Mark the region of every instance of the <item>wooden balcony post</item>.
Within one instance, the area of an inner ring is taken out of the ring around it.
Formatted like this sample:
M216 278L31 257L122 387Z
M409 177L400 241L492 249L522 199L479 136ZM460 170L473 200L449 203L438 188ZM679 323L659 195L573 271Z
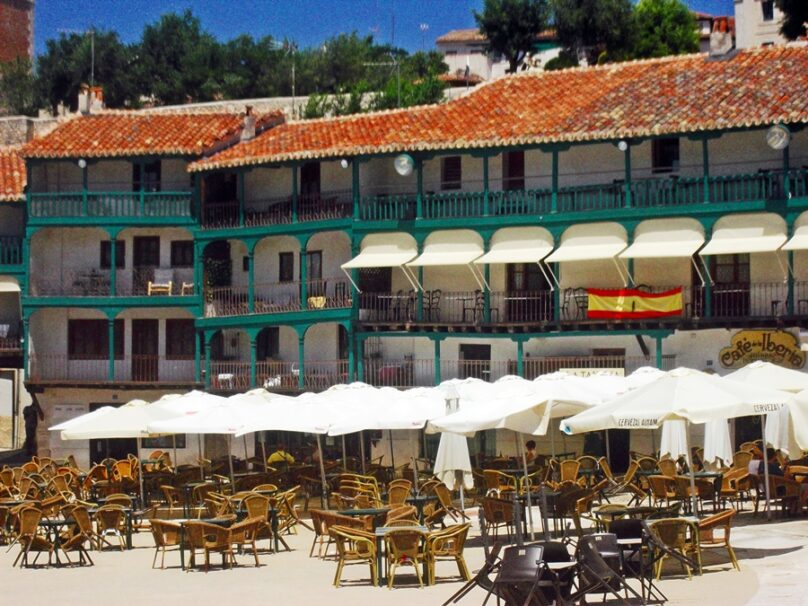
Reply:
M257 340L256 336L251 335L249 336L250 342L250 370L249 383L251 388L257 387Z
M490 287L486 285L490 285L490 264L486 263L483 266L483 278L484 282L483 289L483 319L485 323L491 323L491 298ZM490 246L490 237L487 233L483 238L484 242L484 253L489 252Z
M29 329L30 317L27 315L23 317L21 342L22 348L22 366L25 380L32 376L29 367Z
M292 223L297 223L298 219L298 205L299 201L298 184L298 166L294 164L291 168L292 174L292 184L291 201Z
M790 165L790 146L786 146L783 150L783 190L784 198L786 201L790 199L791 195L790 179L789 175Z
M709 157L709 139L705 137L701 139L702 152L703 174L703 203L708 204L710 201L710 180Z
M357 335L356 338L356 346L357 354L356 352L357 364L357 380L361 382L365 382L364 353L364 339L363 339Z
M116 276L117 260L116 248L117 240L116 235L110 236L110 296L117 296L117 274Z
M239 226L244 228L245 222L245 174L242 170L237 173L237 193L239 208Z
M562 303L561 298L562 294L560 285L556 284L556 285L552 292L553 302L553 322L560 322L561 318L561 309ZM552 267L548 267L549 271L553 273L556 276L560 276L559 269L560 271L560 263L553 263Z
M248 270L248 312L252 315L255 311L255 282L254 259L254 244L250 243L248 246L247 256Z
M517 368L516 372L518 377L524 377L524 350L523 352L524 340L520 339L516 341L517 349Z
M204 334L205 367L205 389L208 390L210 389L212 380L211 375L211 344L208 335Z
M306 245L302 245L299 254L300 274L300 309L304 310L308 309L308 281L307 254Z
M558 213L558 201L559 179L559 153L558 149L553 149L551 153L552 162L551 187L551 213Z
M786 278L787 284L786 309L786 314L790 316L794 315L795 306L794 277L791 270L793 266L793 251L787 251L786 268L787 274ZM793 222L787 225L787 232L790 238L793 236L794 230Z
M484 213L485 217L490 215L489 177L489 157L487 154L482 156L483 168L483 191Z
M421 158L415 158L415 166L417 187L416 200L416 218L420 219L424 217L423 208L423 162Z
M358 220L360 217L360 179L359 162L355 157L352 162L352 194L353 210L352 215L354 220Z
M195 332L194 345L194 379L195 383L201 383L201 372L200 339L205 337L202 332Z
M655 339L655 354L656 358L655 362L656 364L656 368L662 370L663 362L662 337L657 336Z
M348 348L348 368L346 382L350 383L354 380L356 360L355 357L355 340L352 325L350 325L345 329L347 330Z
M437 338L433 339L434 352L433 357L434 367L434 384L438 385L442 382L441 375L441 340Z
M108 370L108 377L109 381L114 381L115 377L115 350L114 327L115 320L108 318Z
M627 208L631 208L632 204L631 177L632 170L631 167L631 144L628 144L624 152L625 177L624 178L624 193L625 201L624 206Z
M298 386L302 391L305 387L305 333L298 335L298 366L299 370L298 381Z
M88 164L85 160L85 165L82 169L82 216L88 216Z

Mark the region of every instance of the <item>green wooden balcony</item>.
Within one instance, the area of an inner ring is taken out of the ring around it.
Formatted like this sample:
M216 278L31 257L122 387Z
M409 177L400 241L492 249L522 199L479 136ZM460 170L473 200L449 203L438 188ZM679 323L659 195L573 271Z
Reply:
M12 236L0 236L0 266L17 266L22 264L22 237Z
M192 217L192 193L187 191L135 192L80 192L29 193L28 214L31 222L51 223L68 219L96 219L101 223L110 221L117 222L168 222Z
M423 194L418 215L418 197L416 193L367 196L360 201L359 219L365 221L409 220L417 218L434 219L491 216L512 216L556 213L574 213L610 210L632 207L646 208L673 207L710 203L728 203L808 197L808 168L785 171L762 170L754 173L685 177L675 175L633 180L628 188L624 180L616 180L609 183L560 187L555 192L550 188L501 191L495 190L470 192L458 191Z

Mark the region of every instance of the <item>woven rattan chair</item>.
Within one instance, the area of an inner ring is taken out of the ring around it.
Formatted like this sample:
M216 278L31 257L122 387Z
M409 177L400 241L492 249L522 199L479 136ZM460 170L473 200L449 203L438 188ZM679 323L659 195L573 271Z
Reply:
M437 561L452 560L456 562L460 576L468 582L471 578L463 553L465 543L470 526L469 522L449 527L443 530L433 532L427 535L424 547L424 552L427 564L428 574L427 584L431 585L435 583Z
M158 554L161 554L161 564L160 568L164 569L165 553L173 548L180 549L181 526L176 522L154 519L150 523L151 532L155 542L155 552L152 567L154 569Z
M239 553L246 551L247 549L251 550L254 557L256 568L260 565L256 543L259 532L266 520L259 518L248 518L230 527L230 539L233 546L238 548Z
M680 518L669 518L650 521L646 524L656 543L662 545L662 551L659 555L655 565L655 576L657 580L660 578L663 564L666 558L674 554L681 556L676 558L680 563L687 574L688 578L692 578L692 570L695 566L697 572L700 573L701 563L698 539L698 529L694 522Z
M37 508L31 507L26 507L18 512L19 530L16 540L21 546L20 552L13 563L15 567L19 561L21 566L29 566L28 556L31 551L37 554L31 565L35 565L40 553L47 552L50 558L54 551L55 547L49 540L38 533L38 527L39 523L42 518L42 511Z
M369 565L372 583L374 586L378 585L377 555L375 538L373 534L362 530L340 526L333 526L328 530L337 547L337 568L334 580L334 586L340 587L342 571L346 565L359 564L365 564Z
M109 537L117 537L121 552L125 546L123 534L125 519L125 513L123 507L119 505L104 505L96 510L95 517L97 530L96 531L96 542L100 551L105 543L111 547L115 546L110 542Z
M88 542L92 548L95 539L91 519L86 506L72 506L69 515L76 523L72 533L66 540L62 539L61 548L65 553L76 552L79 554L79 564L84 565L87 563L94 565L85 546Z
M737 512L733 509L729 509L710 516L699 521L698 525L699 547L701 549L725 548L729 555L731 563L736 570L740 571L740 567L733 549L730 544L730 537L732 520Z
M421 576L420 569L425 556L423 546L427 536L422 530L402 527L390 531L385 534L385 541L387 549L388 573L388 588L392 589L395 581L395 572L398 567L408 565L413 567L420 586L423 586L423 580Z
M186 523L186 527L188 542L191 552L191 566L195 567L195 558L197 551L203 551L205 558L205 572L210 569L210 553L222 553L222 567L226 568L231 564L235 564L234 554L232 548L230 529L200 521L191 521Z

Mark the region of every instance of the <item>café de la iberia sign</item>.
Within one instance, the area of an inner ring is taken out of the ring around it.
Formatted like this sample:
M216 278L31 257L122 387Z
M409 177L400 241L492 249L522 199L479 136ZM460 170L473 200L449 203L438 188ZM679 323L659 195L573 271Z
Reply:
M736 369L758 360L765 361L788 368L799 369L804 367L806 359L806 353L801 350L799 340L790 332L771 330L742 330L733 335L729 346L722 349L719 354L719 359L722 366L729 369Z

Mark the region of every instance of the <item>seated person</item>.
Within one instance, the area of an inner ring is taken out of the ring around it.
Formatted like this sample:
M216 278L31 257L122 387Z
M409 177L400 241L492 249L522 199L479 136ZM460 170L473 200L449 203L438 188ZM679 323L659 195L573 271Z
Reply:
M278 444L275 451L268 458L268 464L271 465L274 463L281 463L292 464L296 461L293 456L285 451L285 447L281 444Z
M534 440L530 440L525 443L525 455L527 463L532 463L536 458L536 443Z
M768 472L769 476L775 476L784 477L784 472L780 466L776 454L776 449L769 447L766 449L766 453ZM765 472L764 463L761 459L758 464L757 473L759 476L763 477Z

